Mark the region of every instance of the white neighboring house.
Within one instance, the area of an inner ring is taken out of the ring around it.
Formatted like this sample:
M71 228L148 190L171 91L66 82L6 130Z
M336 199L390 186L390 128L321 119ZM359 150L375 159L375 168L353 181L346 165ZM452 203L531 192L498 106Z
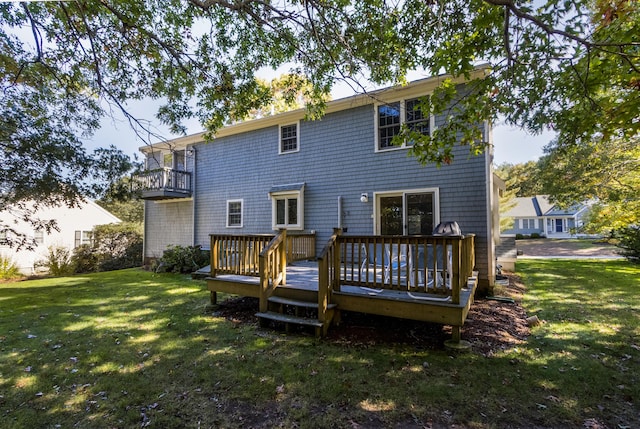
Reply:
M539 234L548 238L570 238L579 237L585 235L576 232L583 226L583 219L589 211L591 205L587 203L575 204L565 209L560 208L550 202L547 195L537 195L532 197L521 197L515 198L515 206L500 216L513 218L514 222L513 228L503 231L501 235L506 236Z
M37 246L32 250L24 250L17 251L6 244L6 237L5 233L0 232L0 254L10 257L19 268L20 272L27 275L33 274L35 270L34 266L36 262L45 258L50 246L63 247L67 248L71 251L76 247L82 244L89 244L92 239L92 231L95 226L113 223L120 223L121 220L92 201L81 202L78 207L70 208L65 205L54 207L44 207L37 211L35 216L43 220L56 219L58 231L52 229L50 233L34 230L32 225L14 217L9 211L0 212L2 223L7 224L17 231L35 239Z

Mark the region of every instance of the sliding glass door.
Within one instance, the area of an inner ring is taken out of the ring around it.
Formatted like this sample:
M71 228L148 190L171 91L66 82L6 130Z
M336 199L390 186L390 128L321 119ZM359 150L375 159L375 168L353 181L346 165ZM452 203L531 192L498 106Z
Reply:
M419 191L402 191L376 194L376 233L383 235L431 235L437 220L437 190L421 190Z

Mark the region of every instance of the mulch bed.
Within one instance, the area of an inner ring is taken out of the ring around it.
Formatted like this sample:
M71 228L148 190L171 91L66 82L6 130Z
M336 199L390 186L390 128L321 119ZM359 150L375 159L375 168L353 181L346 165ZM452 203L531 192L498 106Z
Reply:
M514 303L500 301L484 298L477 298L471 308L462 332L462 338L472 344L472 350L483 355L490 356L498 351L514 347L525 342L530 332L526 314L520 302L525 289L518 276L511 273L504 273L509 279L509 286L505 287L501 295L514 299ZM418 348L438 350L444 348L444 342L451 337L451 328L443 325L358 313L343 312L340 326L330 328L328 335L324 340L338 344L368 346L382 344L409 344ZM242 297L227 300L219 304L213 314L218 317L223 317L235 324L246 323L257 324L255 313L258 307L258 299Z

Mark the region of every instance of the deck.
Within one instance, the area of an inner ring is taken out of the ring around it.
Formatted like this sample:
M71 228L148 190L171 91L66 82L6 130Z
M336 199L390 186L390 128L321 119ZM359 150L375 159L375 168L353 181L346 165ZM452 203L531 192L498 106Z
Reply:
M477 285L477 273L473 272L473 251L469 247L473 240L459 240L455 238L341 237L338 233L317 259L308 243L304 252L295 243L297 237L275 236L268 245L263 242L266 238L241 238L245 241L240 245L235 238L212 236L212 270L207 282L213 304L217 299L216 292L221 292L260 298L260 315L270 315L274 302L291 304L295 302L308 308L312 303L318 310L318 324L325 333L331 323L339 323L341 311L350 311L452 325L453 341L460 341L460 332L472 303ZM424 251L439 246L447 250L446 254L428 259ZM374 256L376 247L386 252L378 262ZM273 240L285 243L278 254L278 245L273 245ZM365 249L372 249L367 257Z

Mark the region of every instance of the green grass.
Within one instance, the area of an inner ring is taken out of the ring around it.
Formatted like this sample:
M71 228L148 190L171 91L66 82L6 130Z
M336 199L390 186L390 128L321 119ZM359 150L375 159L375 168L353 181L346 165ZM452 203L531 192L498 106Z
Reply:
M135 269L88 275L0 284L0 422L7 428L60 427L98 428L169 427L421 427L433 425L479 428L528 427L582 427L591 418L612 428L640 427L640 320L640 268L621 261L560 261L528 260L517 264L529 287L523 305L546 322L534 330L527 344L487 357L475 353L453 354L444 350L426 350L410 345L346 344L258 329L255 325L229 322L209 309L205 284L180 275L159 275Z

